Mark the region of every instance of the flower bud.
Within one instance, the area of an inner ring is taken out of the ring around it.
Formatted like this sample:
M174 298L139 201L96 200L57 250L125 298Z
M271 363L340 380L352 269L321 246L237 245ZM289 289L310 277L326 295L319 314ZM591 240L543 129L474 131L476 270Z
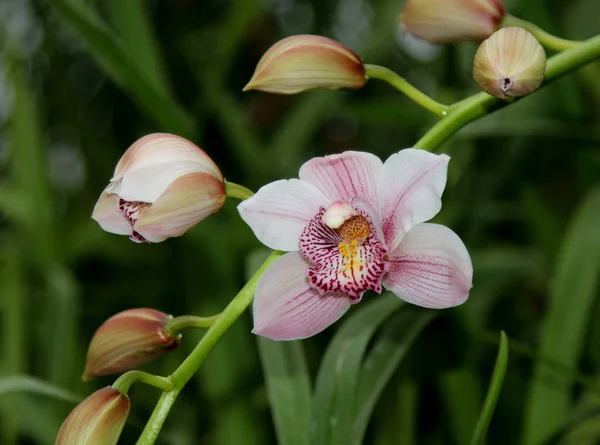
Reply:
M546 66L546 56L542 46L530 32L518 27L502 28L481 44L476 53L474 63L473 74L474 78L481 88L489 94L502 99L507 99L527 95L539 88L543 80Z
M130 239L136 242L160 242L170 237L180 236L209 215L219 210L224 203L226 196L224 180L220 170L206 153L188 140L175 135L158 133L145 136L138 140L124 153L118 164L109 185L102 193L94 209L92 216L104 230L117 234L130 235Z
M93 393L74 408L62 425L54 445L116 445L127 419L130 409L130 401L128 397L111 387L107 387Z
M249 83L244 87L244 91L253 89L271 93L288 94L293 94L311 90L322 89L361 88L366 83L365 68L359 56L350 49L335 41L321 36L311 35L296 35L284 39L276 43L263 55Z
M95 333L89 345L84 373L81 379L88 380L96 377L125 371L154 359L177 347L180 341L180 336L173 336L166 332L164 328L165 321L169 319L169 315L153 309L139 308L124 311L115 315L104 322Z
M506 12L502 0L407 0L401 18L402 25L406 31L428 42L438 44L477 40L482 40L488 37L498 29Z

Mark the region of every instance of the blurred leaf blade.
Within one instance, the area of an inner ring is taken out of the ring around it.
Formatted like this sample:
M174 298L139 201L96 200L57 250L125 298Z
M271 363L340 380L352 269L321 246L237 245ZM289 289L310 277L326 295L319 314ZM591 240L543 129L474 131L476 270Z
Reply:
M417 307L405 305L390 320L386 322L381 335L376 341L370 350L362 365L355 403L356 408L353 423L352 444L358 445L362 443L370 419L376 404L384 388L420 333L435 316L433 311L425 311Z
M75 404L81 402L81 397L65 389L52 384L40 379L30 376L11 376L0 378L0 395L5 395L11 393L29 393L38 395L69 403Z
M505 333L501 331L500 338L500 344L497 358L487 395L484 404L482 411L471 441L471 445L484 445L487 432L501 391L508 362L508 340Z
M263 368L267 390L279 445L309 445L309 431L311 419L311 385L303 349L301 342L277 342L261 337L257 337L259 352Z
M378 298L366 304L361 305L354 313L347 317L329 344L318 373L313 401L313 421L311 427L311 443L319 444L350 443L352 428L356 395L363 358L368 344L380 324L402 306L402 301L392 294L384 294Z
M131 61L137 68L137 72L145 76L150 86L157 90L168 91L167 83L162 60L159 54L158 46L152 32L147 15L147 2L140 0L110 0L108 4L112 18Z
M114 37L106 26L91 8L80 2L74 2L70 0L50 0L51 4L54 8L77 34L81 37L91 56L95 59L114 82L131 94L147 113L155 119L162 129L193 140L195 132L194 124L190 116L169 96L168 92L155 88L148 82L146 77L133 66L124 49L122 42Z
M578 208L569 226L562 244L551 288L551 306L542 330L540 356L553 360L572 370L576 370L595 296L600 262L600 186L596 186L588 194ZM537 445L555 433L569 413L571 404L569 391L572 381L555 379L550 368L543 362L537 362L531 383L525 421L525 445Z

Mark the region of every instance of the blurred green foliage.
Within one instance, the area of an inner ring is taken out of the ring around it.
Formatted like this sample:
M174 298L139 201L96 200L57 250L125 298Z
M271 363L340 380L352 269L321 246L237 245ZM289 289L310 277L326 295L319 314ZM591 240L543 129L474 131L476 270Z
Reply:
M216 160L227 178L254 189L276 178L294 177L300 164L310 157L352 149L369 150L383 158L415 142L434 119L384 83L370 83L359 92L319 92L290 97L241 92L262 53L279 38L301 32L330 36L354 48L366 62L386 65L435 98L450 103L476 91L470 72L475 44L441 48L425 46L403 36L396 24L402 0L5 0L0 3L0 378L0 444L53 444L57 430L76 400L113 381L109 378L86 384L81 382L86 347L95 329L108 317L127 308L149 306L177 315L218 313L242 286L252 257L261 247L237 215L234 201L182 237L157 245L137 245L124 238L102 232L89 215L122 152L139 136L163 130L191 138ZM510 361L487 444L594 444L600 442L600 313L598 282L600 259L600 61L464 129L442 148L453 157L442 211L436 220L452 227L464 240L472 255L475 273L472 297L460 308L438 312L431 322L429 312L405 307L378 316L378 309L398 303L371 294L344 322L301 344L270 344L251 335L249 313L234 325L178 400L158 442L164 444L269 444L301 444L285 424L310 430L311 443L358 443L363 433L367 444L467 444L477 422L497 352L499 330L505 330L511 340ZM598 0L506 0L509 11L566 38L586 38L600 31ZM159 395L149 387L133 388L133 414L121 442L134 444ZM179 349L143 369L168 375L195 345L200 333L188 333ZM343 375L324 372L342 359ZM306 393L314 385L313 409ZM353 414L345 404L360 407ZM368 374L369 365L382 372Z

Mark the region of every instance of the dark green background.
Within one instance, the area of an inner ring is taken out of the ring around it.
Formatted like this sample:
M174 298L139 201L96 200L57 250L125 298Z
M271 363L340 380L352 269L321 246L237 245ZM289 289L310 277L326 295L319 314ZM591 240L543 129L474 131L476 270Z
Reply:
M300 164L311 157L352 149L370 151L383 158L414 143L436 119L387 85L373 80L358 92L320 92L288 97L241 91L262 54L279 39L296 33L314 33L336 38L356 50L365 62L386 65L441 102L451 103L477 91L470 73L475 44L427 49L405 40L397 24L402 0L162 0L158 1L0 0L0 376L35 376L41 380L0 379L0 444L51 444L71 404L42 395L45 381L83 397L114 380L109 378L85 384L80 381L88 341L101 322L122 309L148 306L176 315L218 313L244 284L250 256L262 247L237 215L235 200L181 238L154 245L139 245L101 230L89 215L123 151L141 135L164 130L190 138L216 160L226 178L255 190L273 179L295 177ZM443 209L436 219L460 234L472 255L475 272L471 297L463 307L444 311L425 329L383 393L367 433L366 443L379 445L464 444L473 430L493 366L501 328L511 339L510 363L487 443L541 445L524 439L525 431L571 426L586 438L560 435L552 443L593 445L600 436L600 333L597 279L600 268L600 70L599 62L465 128L441 148L452 157ZM162 444L267 444L276 442L249 312L233 327L181 395L158 441ZM583 39L600 31L599 0L506 0L510 12L566 38ZM133 411L121 443L134 443L159 394L142 384L132 390ZM189 332L179 349L142 369L166 375L181 362L200 336ZM314 376L326 345L338 326L303 343Z

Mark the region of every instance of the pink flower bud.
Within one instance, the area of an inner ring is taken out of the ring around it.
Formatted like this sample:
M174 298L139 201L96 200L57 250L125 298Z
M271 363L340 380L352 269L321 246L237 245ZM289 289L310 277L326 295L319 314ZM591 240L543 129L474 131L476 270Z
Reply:
M481 40L485 39L498 30L506 11L501 0L407 0L401 19L404 29L408 32L431 43L439 44L444 43L454 43L464 41Z
M92 216L104 230L112 233L128 235L134 242L161 242L168 238L180 236L209 215L219 210L224 203L226 197L224 179L218 167L204 151L186 139L174 135L157 133L145 136L134 143L124 154L117 165L113 178L101 195L94 209Z
M297 35L283 39L272 46L263 56L259 62L254 74L249 83L245 86L244 91L253 89L271 93L292 94L319 89L359 88L365 84L366 80L364 65L358 55L343 45L331 39L314 35Z
M106 387L93 393L74 408L64 422L58 434L55 445L116 445L127 419L130 409L130 399L111 387Z
M90 343L88 350L83 380L88 380L96 377L125 371L138 366L164 354L178 346L180 341L180 337L171 335L165 331L164 326L166 320L170 318L166 313L151 309L141 308L123 311L106 320L95 333Z

